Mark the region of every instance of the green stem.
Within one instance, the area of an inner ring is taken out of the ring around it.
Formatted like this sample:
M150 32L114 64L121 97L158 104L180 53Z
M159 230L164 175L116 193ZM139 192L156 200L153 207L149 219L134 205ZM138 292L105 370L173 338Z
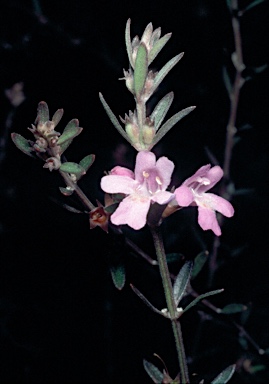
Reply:
M167 307L169 313L176 345L178 360L180 369L181 383L185 384L189 383L189 378L185 352L182 335L180 323L177 319L177 312L173 294L173 290L167 263L166 258L161 232L159 227L151 227L151 231L153 238L154 243L161 276L164 290Z
M59 172L65 181L67 186L68 186L73 189L78 196L86 207L91 211L92 210L95 208L96 208L87 197L77 184L73 182L69 175L67 173L60 171Z

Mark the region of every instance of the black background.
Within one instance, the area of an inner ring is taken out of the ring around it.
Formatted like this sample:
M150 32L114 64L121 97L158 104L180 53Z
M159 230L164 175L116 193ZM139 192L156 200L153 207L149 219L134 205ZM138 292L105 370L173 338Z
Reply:
M151 383L143 369L142 359L146 358L162 368L152 353L158 353L165 361L172 376L177 376L177 367L170 325L143 305L128 287L131 281L160 309L164 306L160 283L157 271L123 245L123 238L103 233L99 228L89 231L88 215L71 213L60 206L68 201L59 193L58 186L65 186L59 175L42 168L42 162L33 160L17 150L9 137L13 130L31 140L31 133L25 129L35 120L38 101L46 100L52 114L60 107L65 111L59 130L72 118L78 118L84 130L67 151L68 160L78 161L89 153L96 154L96 161L80 184L90 199L104 201L99 185L102 174L117 164L133 168L136 150L128 148L107 117L97 96L100 90L117 116L134 109L133 97L119 80L128 65L124 36L126 21L130 16L132 36L141 35L150 20L155 28L161 26L163 34L173 32L172 37L151 67L158 69L179 52L185 52L184 57L169 74L148 104L150 109L167 92L174 91L175 98L168 117L186 107L196 105L196 110L177 124L154 150L158 156L165 155L176 163L173 185L177 185L209 161L207 148L222 165L230 103L223 79L224 65L232 78L234 73L230 58L234 48L230 14L224 0L136 1L18 1L0 1L0 121L1 125L0 230L0 383ZM245 75L251 78L242 88L238 111L237 128L249 125L250 129L240 130L231 163L231 176L236 189L250 189L247 193L234 196L235 217L224 222L219 258L220 264L209 288L207 268L194 284L195 289L202 294L208 289L225 288L225 292L211 301L220 307L235 301L249 306L250 315L244 327L262 349L269 348L268 225L268 149L267 135L269 119L268 68L256 75L254 69L268 63L269 43L267 30L269 13L268 0L245 14L241 21L244 61L247 67ZM240 322L240 315L222 318L201 305L181 319L187 353L194 383L205 377L208 381L227 366L237 362L237 372L231 383L268 383L267 355L261 356L250 342L244 347L238 343L239 332L232 321ZM196 211L182 210L163 223L167 252L181 252L188 258L193 258L202 250L212 250L213 234L202 231L196 222ZM126 258L127 285L120 293L113 286L109 272L109 254L120 253ZM4 92L18 82L24 82L25 101L14 110ZM137 234L127 229L127 235L154 258L152 241L146 228ZM74 197L67 203L79 209L84 209ZM250 367L262 364L265 369L254 374ZM250 1L240 1L240 8L249 5Z

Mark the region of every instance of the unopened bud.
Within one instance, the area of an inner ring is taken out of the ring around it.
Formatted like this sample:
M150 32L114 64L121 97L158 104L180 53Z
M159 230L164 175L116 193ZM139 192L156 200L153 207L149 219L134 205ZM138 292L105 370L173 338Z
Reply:
M55 157L51 157L47 159L45 164L44 164L43 168L47 168L51 171L53 170L57 170L59 169L61 165L61 161Z
M134 85L133 74L131 69L130 69L127 71L123 70L124 74L124 78L121 79L126 81L125 82L125 83L128 90L133 94L134 94Z
M129 123L127 123L125 127L126 132L129 137L130 138L132 143L135 144L139 142L139 129L136 125Z
M148 145L151 144L153 139L155 135L155 131L154 127L146 125L146 126L143 127L143 140L144 144Z

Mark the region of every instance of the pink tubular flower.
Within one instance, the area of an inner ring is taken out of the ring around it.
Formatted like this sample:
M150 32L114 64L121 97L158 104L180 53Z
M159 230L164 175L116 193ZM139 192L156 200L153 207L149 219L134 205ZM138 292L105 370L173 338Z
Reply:
M223 170L218 166L211 167L211 165L204 165L195 174L183 182L181 186L175 190L175 196L177 201L180 206L185 207L191 205L198 205L198 222L203 230L207 230L211 229L217 236L221 236L221 230L216 217L216 211L221 213L227 217L232 217L234 213L234 210L230 202L221 197L211 193L205 193L210 189L223 177Z
M122 193L128 195L122 201L111 217L111 222L116 225L126 224L136 230L140 229L145 226L148 212L152 201L162 205L167 203L174 197L172 193L165 190L170 183L174 165L172 161L165 157L161 157L156 162L156 157L152 152L146 151L140 151L137 155L135 168L134 172L126 168L117 166L111 170L110 175L102 177L101 184L101 188L108 193Z

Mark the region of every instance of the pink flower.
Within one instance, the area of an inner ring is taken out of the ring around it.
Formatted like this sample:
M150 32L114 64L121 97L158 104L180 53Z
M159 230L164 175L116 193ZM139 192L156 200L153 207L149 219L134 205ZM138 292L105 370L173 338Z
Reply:
M101 184L101 188L108 193L122 193L128 195L122 201L111 217L111 222L116 225L126 224L136 230L140 229L145 226L148 213L151 203L156 202L161 205L168 203L175 196L166 190L171 180L171 176L175 165L167 157L162 157L157 160L153 153L148 151L140 151L137 155L135 168L134 172L126 168L117 166L111 170L110 175L102 177Z
M221 230L216 217L216 211L221 213L227 217L232 217L234 213L234 210L230 202L221 197L211 193L205 193L210 189L223 177L223 170L218 166L211 167L211 165L204 165L195 174L183 182L181 186L175 190L175 196L177 201L180 206L185 207L191 205L198 205L198 222L203 230L207 230L211 229L217 236L221 236Z

